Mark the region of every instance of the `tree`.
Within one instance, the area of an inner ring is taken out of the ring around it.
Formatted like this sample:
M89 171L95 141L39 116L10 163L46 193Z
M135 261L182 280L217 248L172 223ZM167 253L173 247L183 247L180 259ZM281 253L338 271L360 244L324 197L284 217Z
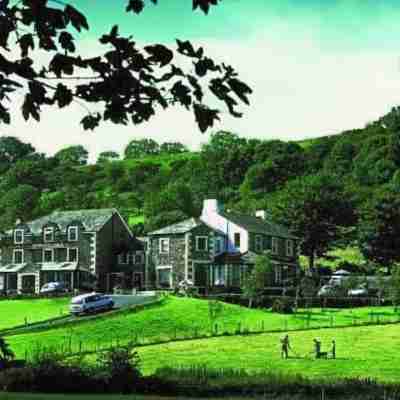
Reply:
M176 142L165 142L161 144L160 149L160 153L163 154L177 154L185 152L189 151L188 150L182 143Z
M97 164L101 164L110 161L114 161L119 159L120 157L118 153L113 151L105 151L100 153L97 160Z
M393 188L388 188L385 192L377 194L363 210L361 217L359 232L359 242L360 250L367 259L390 269L394 263L400 263L400 195L399 191Z
M15 188L10 190L0 198L0 209L3 210L0 216L0 229L10 228L14 225L17 219L24 221L30 221L35 214L35 210L40 197L40 192L35 188L29 185L20 185Z
M79 47L75 39L82 31L89 30L89 24L85 15L71 5L58 0L26 0L20 1L2 0L0 4L0 47L5 51L0 54L0 121L9 125L12 113L7 107L21 92L25 94L21 113L26 120L32 118L39 122L43 106L65 108L75 101L82 106L87 114L81 121L84 129L93 129L106 120L116 124L140 124L151 119L159 108L165 109L171 106L179 105L192 111L200 130L204 132L219 119L220 108L212 108L203 101L210 94L225 105L231 115L238 117L243 116L236 108L239 101L249 104L248 96L253 92L241 79L232 67L223 63L219 64L206 56L203 47L195 48L188 40L177 40L177 48L175 52L163 44L152 44L139 48L131 36L122 36L117 25L113 26L109 33L104 33L98 40L105 48L104 52L89 58L79 53ZM192 0L193 10L200 9L207 14L212 5L216 6L219 0ZM147 3L143 0L127 0L126 12L141 13ZM35 55L47 52L51 60L43 66ZM193 62L187 72L179 68L184 58ZM95 104L94 109L89 108L89 104ZM151 0L152 4L157 4L157 0ZM20 50L20 56L13 57ZM205 84L209 90L204 92Z
M294 234L302 239L300 246L301 253L309 258L309 269L313 271L315 259L326 255L328 251L332 249L337 241L343 238L345 228L355 223L355 217L352 202L334 176L322 174L303 177L289 182L285 189L277 195L271 208L271 213L277 221L288 226Z
M18 138L10 136L4 136L0 138L0 172L5 170L17 161L27 157L35 153L34 147L30 144L22 142ZM1 92L1 82L0 84L0 94Z
M273 275L274 269L269 254L257 255L254 267L251 272L248 272L244 280L242 287L244 297L249 300L248 307L251 308L255 300L262 294L264 289L267 284L273 282Z
M130 142L125 149L124 155L126 159L133 159L142 158L147 156L156 155L160 153L159 144L152 139L135 139Z
M61 164L73 166L79 166L87 164L88 156L88 151L81 145L74 145L63 149L56 153L54 156Z

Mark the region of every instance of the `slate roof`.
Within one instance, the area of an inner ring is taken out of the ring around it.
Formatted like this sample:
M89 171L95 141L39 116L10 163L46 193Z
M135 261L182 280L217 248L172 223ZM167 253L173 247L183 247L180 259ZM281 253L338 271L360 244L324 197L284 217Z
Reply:
M221 212L220 214L232 222L252 233L257 233L286 238L293 239L298 239L297 237L290 233L289 229L281 225L276 224L270 221L266 221L262 219L255 216L233 213L229 212Z
M155 231L149 232L148 235L162 235L179 234L183 234L190 231L195 228L203 224L203 222L199 220L194 218L191 218L168 226Z
M81 222L87 231L99 231L117 210L115 209L89 209L87 210L61 211L52 212L52 214L42 217L33 221L21 224L22 226L26 225L33 234L40 234L44 225L51 223L55 224L63 231L65 231L68 225L77 221Z
M80 269L77 262L62 262L58 263L33 263L13 264L9 264L0 266L0 273L16 273L14 272L23 273L32 273L42 271L74 271Z

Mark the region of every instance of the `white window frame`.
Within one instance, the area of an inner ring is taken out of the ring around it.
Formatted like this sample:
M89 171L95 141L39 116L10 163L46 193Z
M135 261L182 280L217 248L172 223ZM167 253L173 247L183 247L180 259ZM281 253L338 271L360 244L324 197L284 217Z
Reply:
M14 232L14 243L17 244L23 244L24 242L24 230L22 229L15 229ZM16 240L17 236L17 233L21 233L20 232L22 233L21 240L22 241L18 241Z
M279 252L279 238L277 237L272 237L271 242L271 253L274 254L278 254Z
M208 251L208 236L204 236L205 235L201 236L196 236L195 239L195 243L196 251ZM199 247L199 243L200 239L205 239L205 247L204 249L200 249Z
M126 253L120 253L122 254L118 254L118 264L125 265L127 264L127 258Z
M68 246L67 251L67 262L78 262L79 260L79 249L77 247L69 248ZM70 256L70 252L71 250L75 250L76 252L76 259L75 261L71 261Z
M134 264L141 264L143 263L143 259L142 254L135 254L134 260Z
M55 236L54 227L45 227L43 231L43 240L45 243L54 242L54 241ZM46 238L46 234L51 232L51 240L47 240Z
M13 252L13 263L19 265L24 263L24 250L22 249L14 249ZM15 255L16 253L20 253L22 254L21 261L19 264L18 262L17 264Z
M78 227L76 226L69 226L67 231L67 235L68 241L78 241ZM71 239L71 231L75 231L76 238L75 239Z
M286 242L286 255L289 256L293 256L294 254L294 244L292 239L287 239Z
M162 254L169 254L170 250L170 239L168 238L160 238L159 241L159 253ZM166 251L162 251L162 242L165 241L166 241L167 245L167 249Z
M226 284L226 270L225 265L216 265L214 268L213 286L225 286Z
M172 265L167 265L169 266L157 266L156 269L156 283L159 288L160 286L158 271L161 270L169 269L170 271L170 286L168 287L172 288L173 284L173 280L172 273L173 269Z
M215 240L214 249L215 254L219 254L219 253L223 252L223 239L219 237L218 236Z
M54 263L54 249L48 248L44 249L43 248L43 253L42 257L43 263L47 264L48 263ZM50 261L46 261L45 255L46 251L50 251L52 254L52 260ZM67 258L68 256L68 249L67 251Z
M259 234L255 235L255 251L258 252L262 252L263 250L263 236Z
M277 264L276 266L275 264L275 282L278 284L282 283L283 279L283 269L281 265Z

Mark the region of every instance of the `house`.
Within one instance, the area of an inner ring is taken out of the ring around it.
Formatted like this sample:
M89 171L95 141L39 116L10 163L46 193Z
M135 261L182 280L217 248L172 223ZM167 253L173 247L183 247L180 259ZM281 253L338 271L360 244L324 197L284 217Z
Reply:
M225 212L216 199L206 199L203 204L203 209L200 218L192 218L149 233L148 248L148 260L147 273L149 281L154 283L157 288L169 288L176 287L181 281L186 280L192 281L196 287L207 289L222 288L234 289L240 288L245 274L253 267L257 255L269 250L274 266L275 278L273 284L280 285L298 273L298 249L299 239L283 226L274 223L266 218L265 212L259 211L254 215L248 215L229 212Z
M56 212L44 217L26 223L18 221L13 229L1 235L0 240L1 255L0 266L0 291L7 292L33 292L38 293L43 284L53 281L63 281L69 289L84 288L92 288L95 284L100 290L110 291L117 285L128 288L136 286L140 288L143 284L145 269L143 244L134 237L124 220L116 209L99 209Z

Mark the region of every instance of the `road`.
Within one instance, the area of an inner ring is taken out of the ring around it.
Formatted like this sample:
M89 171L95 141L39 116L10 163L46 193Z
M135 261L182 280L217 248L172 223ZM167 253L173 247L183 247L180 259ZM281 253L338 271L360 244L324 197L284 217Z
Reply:
M128 307L134 305L145 304L151 302L155 300L155 296L150 294L148 295L110 295L110 296L113 300L115 304L115 308L121 308Z

